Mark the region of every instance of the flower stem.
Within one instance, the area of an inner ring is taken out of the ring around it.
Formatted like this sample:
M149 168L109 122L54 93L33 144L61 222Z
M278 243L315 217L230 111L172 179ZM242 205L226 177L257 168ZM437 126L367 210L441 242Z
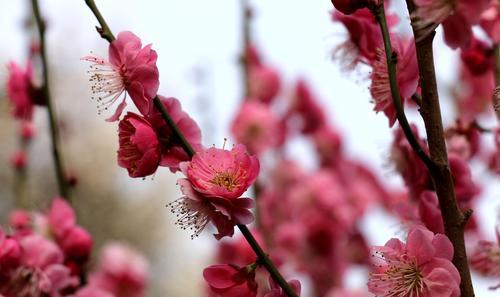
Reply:
M424 121L425 125L431 159L435 165L434 168L429 169L435 190L438 198L445 229L445 233L452 243L454 248L453 262L459 272L461 279L460 289L461 291L461 297L474 297L474 293L466 252L464 238L464 228L470 212L466 216L459 208L456 199L452 175L448 163L448 159L440 108L434 64L433 51L433 44L434 32L423 38L418 38L419 32L411 21L415 38L419 41L415 41L420 78L420 82L422 93L422 104L419 111ZM412 0L407 0L407 4L410 15L415 11L415 5Z
M258 259L267 270L271 276L278 284L281 287L288 297L297 297L297 295L279 272L276 267L260 246L248 228L244 225L237 225L243 235L258 257ZM171 128L178 141L179 141L183 148L190 157L194 156L195 152L180 130L170 116L158 97L157 95L154 99L154 105L162 115L163 118ZM95 4L94 0L84 0L97 19L101 27L97 27L97 30L100 35L109 42L114 41L114 36Z
M64 168L62 154L60 149L58 121L56 116L55 107L50 94L49 81L49 70L46 51L45 30L45 24L40 12L39 5L37 0L31 0L33 13L36 23L39 36L40 49L40 53L43 71L42 70L43 80L41 88L46 103L48 115L52 145L52 153L55 167L56 175L59 191L59 195L70 202L69 189L66 177L66 172Z

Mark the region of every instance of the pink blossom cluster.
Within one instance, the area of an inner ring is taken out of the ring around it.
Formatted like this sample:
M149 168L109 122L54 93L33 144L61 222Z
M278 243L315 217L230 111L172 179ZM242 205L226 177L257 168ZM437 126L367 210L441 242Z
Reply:
M9 217L9 229L13 232L7 233L6 229L0 228L0 295L7 297L39 297L43 296L56 297L139 297L144 296L147 278L147 266L143 257L120 244L114 244L104 248L99 264L95 271L88 273L87 265L92 251L93 239L87 231L76 223L75 212L67 202L60 198L55 198L47 212L30 212L23 210L13 210Z

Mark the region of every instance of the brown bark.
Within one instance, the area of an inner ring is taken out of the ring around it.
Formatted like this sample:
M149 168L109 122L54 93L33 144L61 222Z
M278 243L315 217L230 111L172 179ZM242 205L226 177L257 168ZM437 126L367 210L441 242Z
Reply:
M453 262L460 274L461 278L460 288L462 297L474 297L473 287L468 264L464 240L464 226L469 216L465 216L459 208L456 200L452 175L449 167L442 120L434 66L433 49L432 45L435 32L416 42L416 49L422 94L422 101L420 109L420 113L424 121L428 141L430 156L435 166L429 170L438 197L446 234L452 243L454 248L454 253ZM411 0L407 0L408 8L411 14L414 10L414 5ZM413 26L414 35L418 37L418 33Z

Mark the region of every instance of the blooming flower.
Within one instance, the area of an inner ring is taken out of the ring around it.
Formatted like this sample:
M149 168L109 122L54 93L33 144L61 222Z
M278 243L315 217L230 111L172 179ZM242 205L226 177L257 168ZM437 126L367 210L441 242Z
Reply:
M385 246L374 247L375 257L378 262L370 276L368 286L370 292L380 297L411 297L415 296L428 297L438 296L443 297L458 297L460 293L460 276L458 271L452 263L453 247L448 238L442 234L435 234L421 226L415 226L409 232L406 244L395 238L388 241Z
M413 95L417 90L419 78L419 74L416 56L415 45L413 41L408 39L393 38L393 51L397 54L396 75L397 83L400 93L402 103ZM371 77L372 81L370 90L375 106L374 110L377 112L383 111L389 119L389 124L392 128L396 120L396 111L393 104L386 56L384 50L379 49L377 53L377 59L372 63L373 69Z
M204 269L203 274L204 279L209 285L211 290L219 296L224 297L255 297L257 294L257 284L255 281L255 271L250 265L242 268L235 265L225 264L218 265L213 265Z
M257 158L248 154L244 145L235 145L231 151L223 149L211 148L196 153L190 162L183 162L180 166L183 173L186 177L177 181L184 196L169 204L173 212L179 217L176 223L184 229L190 228L194 230L192 237L198 236L210 221L217 227L219 233L214 236L218 239L227 236L232 236L235 224L249 224L253 219L253 215L248 209L253 206L253 201L248 198L239 198L255 180L259 171L259 163Z
M299 128L301 132L307 135L315 132L327 122L325 113L321 106L318 104L317 99L312 92L308 84L304 80L300 80L296 83L293 101L288 112L287 116L292 116L296 115L300 122L299 124Z
M31 63L27 63L26 69L21 69L16 63L12 62L8 65L9 74L7 82L7 94L12 106L12 114L15 118L27 120L31 120L33 112L33 108L35 103L33 96L35 93L35 89L32 83L33 72Z
M278 145L284 137L283 128L275 115L267 104L255 101L246 101L240 108L240 109L235 116L231 127L231 131L237 141L238 142L246 145L250 152L258 155L267 149Z
M482 13L488 6L490 0L477 0L473 1L467 0L415 0L417 8L412 17L418 18L415 24L417 29L421 31L419 39L422 39L433 31L438 24L443 24L444 35L445 41L450 47L454 48L466 46L470 40L472 35L472 25L477 24Z
M159 85L159 73L156 65L157 55L155 51L151 49L151 45L142 46L141 40L131 32L125 31L118 34L117 39L111 42L108 53L109 57L109 61L99 57L91 56L84 57L81 59L92 63L90 71L91 76L93 99L97 99L99 112L107 109L123 96L123 99L112 116L106 121L117 121L126 106L126 91L140 112L144 115L148 114L152 106L152 100L156 95Z
M130 112L119 122L119 148L117 153L119 166L127 169L130 177L144 177L153 174L156 170L159 164L160 158L160 152L158 136L149 122L143 116Z
M180 171L179 164L184 161L188 161L190 158L180 144L174 137L171 129L165 121L158 110L154 109L145 117L157 133L159 149L161 154L159 166L164 166L169 168L171 172ZM164 107L174 122L195 151L198 151L202 149L201 140L201 131L196 122L184 111L182 109L180 102L175 98L170 97L168 98L158 95Z

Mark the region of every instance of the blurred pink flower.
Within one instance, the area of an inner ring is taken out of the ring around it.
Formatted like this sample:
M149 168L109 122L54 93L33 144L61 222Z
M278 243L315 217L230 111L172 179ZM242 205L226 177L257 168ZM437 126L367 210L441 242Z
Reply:
M98 101L99 112L107 109L123 96L123 99L112 116L106 121L117 121L126 105L126 96L125 92L127 92L141 114L145 115L149 113L152 107L152 100L156 95L159 85L159 73L156 65L157 55L155 51L151 49L151 44L142 47L141 40L131 32L125 31L119 33L116 40L111 42L108 53L109 57L109 62L102 58L93 56L86 56L81 59L92 63L90 72L91 76L93 98Z
M204 269L203 274L205 281L209 284L211 291L222 297L255 297L257 294L257 284L255 281L255 274L254 270L247 267L243 267L241 268L235 265L224 264L210 266Z
M253 200L246 198L239 198L255 180L259 171L259 162L257 158L248 154L244 145L235 145L232 150L218 149L213 147L197 153L190 162L183 162L180 166L182 171L187 178L179 179L178 183L184 196L169 204L173 213L178 214L179 218L176 223L184 229L195 229L192 237L198 236L210 221L217 227L219 234L214 235L217 239L233 235L234 224L248 224L253 220L253 216L249 209L253 206Z
M31 121L23 121L21 125L21 130L20 128L19 134L24 140L28 140L33 139L36 135L36 128L33 122Z
M302 79L296 82L294 95L286 117L293 122L294 118L297 118L299 122L297 126L301 133L308 135L315 132L327 123L326 116L323 108L319 104L317 99L313 94L309 85Z
M415 45L412 39L402 39L393 34L393 51L397 54L396 74L396 78L401 98L400 99L403 105L405 100L409 99L417 90L419 79L419 73L416 56ZM393 126L396 120L396 111L393 102L390 85L386 55L384 49L378 49L376 58L372 64L373 70L372 70L370 91L375 105L374 109L377 113L383 111L388 118L390 127Z
M421 226L414 226L409 232L406 244L395 238L388 241L385 246L374 247L376 263L369 279L368 286L370 292L381 297L397 296L406 297L416 296L427 297L458 297L460 293L460 276L458 271L452 263L453 247L449 239L443 234L435 234Z
M90 276L89 285L93 287L101 289L118 297L140 297L145 296L147 283L149 277L148 264L145 258L136 251L125 245L117 242L112 242L103 247L100 256L98 266L95 272Z
M470 43L468 47L461 49L460 56L464 64L470 71L474 75L480 75L485 73L494 69L494 50L493 46L489 45L485 42L473 36Z
M265 151L267 149L277 146L284 137L284 133L283 128L275 115L272 111L269 105L255 101L246 101L241 106L239 110L234 117L231 127L231 131L237 142L246 145L250 153L258 155Z
M10 162L12 167L17 170L24 170L26 167L28 160L28 158L25 151L23 150L19 150L15 152L11 155L11 157Z
M496 0L490 0L490 7L483 12L481 16L479 24L491 39L496 44L500 43L500 20L499 16L500 8L500 1Z
M143 117L135 113L129 112L125 116L119 123L119 148L117 152L118 162L119 166L127 169L130 177L144 177L153 174L158 167L160 159L160 153L158 136L150 123Z
M269 277L269 282L271 289L271 291L265 294L264 297L286 297L288 296L283 290L272 278L273 277ZM289 281L288 283L295 293L300 297L301 289L301 285L299 281L294 279L294 280Z
M473 1L467 0L416 0L415 3L417 7L416 11L413 13L413 17L417 17L416 27L421 31L423 35L418 38L422 38L430 34L437 25L443 24L444 35L445 41L450 47L454 48L466 46L472 37L472 25L477 24L481 15L488 5L489 0L477 0Z
M33 71L31 62L28 62L26 69L22 69L14 62L10 62L8 66L9 75L7 81L7 94L12 106L12 115L16 118L26 120L31 120L33 113L34 101L33 95L35 94L33 85L32 84Z
M145 117L149 121L157 134L161 156L159 165L164 166L169 168L172 173L180 170L179 166L180 162L188 161L190 158L179 143L174 137L171 129L162 117L160 112L154 109ZM172 97L166 98L160 95L158 95L164 107L172 119L194 150L198 151L202 149L201 140L201 131L196 122L183 110L178 99Z
M431 231L435 233L444 233L444 226L443 219L441 215L441 211L439 207L439 203L438 198L435 192L425 190L427 191L422 192L418 201L418 210L421 222Z
M500 277L500 228L497 228L496 232L497 238L497 242L487 241L479 241L470 259L471 264L472 268L484 276L496 277ZM491 288L500 288L500 283L498 285Z
M253 66L249 68L249 75L248 79L249 87L249 97L258 99L265 103L269 103L273 100L280 90L281 83L279 75L277 71L267 66Z
M11 238L5 234L2 228L0 226L0 266L6 268L4 267L12 266L18 264L21 259L22 253L22 248L16 240Z
M78 290L73 297L116 297L113 294L99 288L89 285Z

